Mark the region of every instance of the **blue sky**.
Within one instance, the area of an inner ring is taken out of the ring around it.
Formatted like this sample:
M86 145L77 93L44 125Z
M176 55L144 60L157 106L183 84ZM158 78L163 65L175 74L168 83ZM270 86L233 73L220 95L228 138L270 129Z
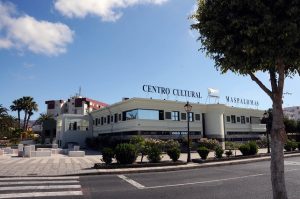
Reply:
M166 87L200 91L202 96L200 103L205 103L207 95L207 88L215 88L220 90L220 102L225 104L225 96L232 96L249 99L258 100L260 104L259 109L266 109L271 106L271 102L264 92L248 77L238 76L231 73L221 74L214 67L214 62L205 56L203 52L197 51L201 44L196 41L198 34L189 30L191 22L188 17L194 8L196 0L72 0L33 0L17 1L0 1L0 58L1 62L0 85L1 94L0 103L8 108L14 99L24 96L32 96L39 105L39 112L45 112L46 108L44 101L54 99L66 99L75 94L81 85L82 95L111 104L119 101L124 97L140 97L167 98L163 96L146 94L142 90L143 84L157 85ZM293 95L285 95L284 106L299 105L300 93L300 77L286 80L285 91ZM187 100L198 102L193 99L170 97L169 99L186 101ZM257 74L268 85L268 80L264 74Z

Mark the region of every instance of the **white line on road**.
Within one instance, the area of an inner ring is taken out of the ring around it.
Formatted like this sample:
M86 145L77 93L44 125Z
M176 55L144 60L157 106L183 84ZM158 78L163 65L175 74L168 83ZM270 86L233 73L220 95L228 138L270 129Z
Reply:
M10 187L0 187L0 191L8 191L25 190L41 190L58 189L80 189L81 187L81 185L50 185L46 186L24 186L18 187L14 186Z
M118 177L129 183L135 187L139 189L143 189L146 187L141 184L123 175L118 175Z
M233 180L246 178L253 177L262 176L266 174L256 174L254 175L241 176L239 177L228 178L213 180L206 181L202 181L187 183L178 184L166 185L157 186L147 187L142 188L144 189L152 189L161 188L170 187L183 186L190 185L201 184L217 182Z
M70 184L79 183L79 181L75 180L66 180L64 181L24 181L8 182L0 182L0 185L18 185L35 184Z
M9 198L29 198L40 197L61 196L82 195L84 194L80 191L64 191L62 192L40 192L22 193L4 194L0 194L0 199Z
M64 177L14 177L4 178L0 178L0 181L6 181L21 180L67 180L74 179L72 180L79 179L79 176L66 176Z

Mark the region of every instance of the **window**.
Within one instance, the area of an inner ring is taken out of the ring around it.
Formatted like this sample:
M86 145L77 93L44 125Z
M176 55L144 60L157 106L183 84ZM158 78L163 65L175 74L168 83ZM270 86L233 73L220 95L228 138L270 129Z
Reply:
M189 121L192 121L190 122L194 121L194 113L193 112L189 112L188 115Z
M104 117L104 125L106 122L106 117Z
M226 116L226 122L229 123L230 123L231 119L230 121L230 116Z
M138 115L138 119L143 119L154 120L158 120L160 119L159 115L160 115L158 110L146 110L140 109L137 111Z
M126 120L140 119L145 120L162 120L164 119L163 114L164 116L164 112L161 110L152 110L140 109L136 109L134 110L123 112L123 113L126 118ZM124 118L123 119L124 121Z
M114 119L112 115L111 117L111 123L115 122L114 121Z
M163 110L159 110L159 120L164 120L164 111Z
M116 124L118 121L118 114L114 114L114 120Z
M185 114L187 113L181 113L181 120L186 120L187 115Z
M245 116L241 116L241 123L244 124L245 124Z
M119 114L119 121L122 121L122 116L123 115Z
M235 115L231 115L231 121L232 123L236 123L236 116Z
M171 117L173 121L179 121L179 112L178 111L174 111L172 112L171 113Z
M108 114L107 119L107 124L110 124L110 116Z
M246 123L249 123L250 121L249 117L246 117Z
M171 119L171 112L165 112L165 118L167 119Z
M200 114L195 114L195 119L196 121L200 121Z
M101 125L105 124L104 123L104 119L105 118L101 117Z
M237 119L237 123L240 123L240 117L235 118Z

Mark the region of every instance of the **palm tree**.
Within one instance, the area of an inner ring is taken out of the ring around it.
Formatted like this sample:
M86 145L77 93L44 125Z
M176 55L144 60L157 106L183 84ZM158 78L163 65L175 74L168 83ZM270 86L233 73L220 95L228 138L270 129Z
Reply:
M25 129L29 128L28 127L28 124L31 116L33 115L33 111L37 112L38 110L38 106L36 102L35 101L31 101L33 102L29 103L28 110L28 115L26 123L26 125Z
M18 99L13 101L12 103L13 103L10 107L11 111L17 111L18 113L18 117L19 129L21 128L21 124L20 113L21 112L23 108L22 106L22 102L21 98Z
M42 143L43 145L45 141L45 132L44 125L43 125L45 121L54 120L54 119L53 115L49 115L44 113L41 113L39 117L35 122L35 124L41 125L43 129L41 133Z
M39 117L35 122L35 124L42 125L43 125L43 123L47 120L54 119L53 116L54 115L49 115L45 113L41 113Z
M1 104L0 105L0 117L2 117L8 114L7 112L9 110L6 108Z

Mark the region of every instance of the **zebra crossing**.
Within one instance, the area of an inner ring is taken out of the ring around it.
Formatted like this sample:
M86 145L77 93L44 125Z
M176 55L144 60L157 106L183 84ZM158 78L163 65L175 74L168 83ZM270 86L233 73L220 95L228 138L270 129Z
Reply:
M67 176L65 177L20 177L0 178L0 199L19 198L28 198L51 197L56 198L62 196L82 196L83 194L81 190L81 184L80 186L79 176Z

